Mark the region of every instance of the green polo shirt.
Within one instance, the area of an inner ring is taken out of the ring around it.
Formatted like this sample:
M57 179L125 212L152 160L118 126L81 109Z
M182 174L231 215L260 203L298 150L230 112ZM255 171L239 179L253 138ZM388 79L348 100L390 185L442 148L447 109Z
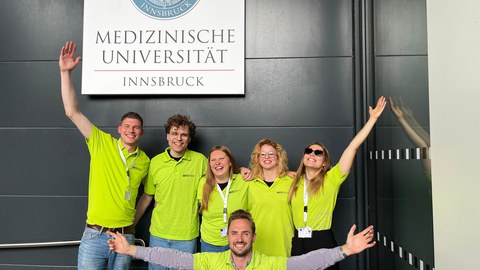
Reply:
M205 269L226 270L232 270L236 268L232 265L231 256L231 250L219 253L198 253L194 254L194 269L205 270ZM264 255L258 252L254 251L250 262L246 269L247 270L286 270L287 257L273 257Z
M198 205L196 197L199 181L205 174L207 166L207 159L203 154L193 151L187 149L183 157L178 161L170 157L168 153L169 147L164 152L154 157L151 161L149 175L145 185L144 192L150 195L154 195L156 206L153 211L150 229L150 233L154 236L171 240L190 240L196 238L199 233Z
M224 246L228 245L228 241L226 237L221 237L220 233L220 229L228 227L228 218L233 211L240 209L247 210L247 201L248 183L244 181L240 174L233 174L227 202L227 222L224 222L223 215L223 201L217 188L215 186L209 197L208 209L202 211L201 237L203 241L212 245L220 246ZM203 195L203 191L206 179L207 178L202 178L199 184L197 196L199 204L201 204ZM225 197L227 188L222 191Z
M146 154L137 147L135 153L128 153L128 150L124 148L120 140L119 140L93 126L89 139L86 140L91 158L90 164L89 185L88 200L87 223L112 228L129 226L133 224L135 212L135 206L139 185L148 172L149 164L150 160ZM119 143L127 163L129 166L135 159L135 162L129 170L130 174L130 200L125 200L125 194L129 185L126 171L126 167L120 155L117 142Z
M346 179L349 173L343 174L341 173L339 163L326 173L323 185L317 193L312 196L309 196L308 201L308 212L306 225L304 222L304 201L303 197L304 189L304 177L302 176L298 184L298 188L291 201L293 216L295 228L298 228L307 226L316 231L331 229L333 212L335 208L338 194L341 185Z
M291 253L291 240L294 234L292 214L290 205L288 202L288 194L290 186L293 180L288 176L284 176L276 179L270 188L262 179L257 178L251 181L249 185L248 200L249 209L256 225L256 240L254 244L254 248L265 255L272 256L277 256L290 257Z

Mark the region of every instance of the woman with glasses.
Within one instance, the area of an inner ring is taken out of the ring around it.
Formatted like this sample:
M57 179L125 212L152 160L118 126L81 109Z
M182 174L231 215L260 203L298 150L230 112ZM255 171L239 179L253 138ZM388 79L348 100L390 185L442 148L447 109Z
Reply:
M375 108L369 107L369 120L353 139L343 153L338 163L334 166L333 165L328 151L323 144L315 142L309 145L305 148L303 157L295 177L288 194L288 200L291 204L293 217L295 228L295 234L292 240L292 256L304 254L316 249L323 248L331 248L337 246L331 227L332 221L332 217L340 187L347 177L352 166L357 150L363 143L366 139L386 106L386 98L380 97ZM339 269L338 264L327 269Z
M288 192L292 183L292 178L288 176L287 154L281 145L276 142L269 139L261 139L255 146L251 154L251 158L250 167L252 171L253 180L249 182L248 201L248 207L256 224L256 240L254 244L254 249L266 255L273 256L277 256L290 257L291 249L291 240L293 236L293 222L290 206L288 202Z
M247 209L247 200L248 182L244 181L234 158L227 146L220 145L212 148L208 157L208 168L206 173L206 177L200 180L197 196L200 206L200 214L202 214L202 221L200 229L201 235L201 252L221 252L229 250L227 235L228 219L231 213L238 209Z

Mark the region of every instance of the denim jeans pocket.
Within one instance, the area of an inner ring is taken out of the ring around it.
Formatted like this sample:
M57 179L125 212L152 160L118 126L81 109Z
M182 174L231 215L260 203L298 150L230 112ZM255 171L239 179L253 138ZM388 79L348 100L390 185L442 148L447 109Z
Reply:
M99 236L99 232L96 230L86 227L84 231L82 236L82 240L90 240L94 239Z

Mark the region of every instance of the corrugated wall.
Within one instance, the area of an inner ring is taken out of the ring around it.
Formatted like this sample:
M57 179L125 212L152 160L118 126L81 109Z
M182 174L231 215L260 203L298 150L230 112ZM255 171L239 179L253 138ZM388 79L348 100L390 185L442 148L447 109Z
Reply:
M83 113L96 125L115 134L120 115L131 110L139 112L145 119L145 133L140 145L150 157L162 152L167 145L162 124L174 113L189 114L198 126L197 135L189 147L206 154L212 145L224 144L230 147L241 165L248 165L250 151L257 141L266 137L276 140L287 149L291 169L296 170L305 145L315 140L324 142L336 161L364 120L366 110L365 102L370 103L379 95L391 95L390 91L396 89L400 92L413 89L404 85L410 74L425 84L412 84L416 89L426 87L426 79L412 68L412 64L425 72L426 66L425 46L412 57L380 57L384 54L403 54L405 46L394 47L400 43L386 36L383 43L377 39L375 63L375 88L365 88L365 66L362 38L371 34L362 27L363 10L369 9L369 2L350 0L296 0L247 0L246 5L246 94L242 96L78 96ZM57 59L61 46L68 40L75 40L82 49L83 0L0 0L0 108L1 112L0 131L3 152L0 156L0 229L2 233L0 244L80 240L86 214L89 158L87 148L81 135L64 114L60 93L60 82ZM341 189L334 218L334 229L338 241L342 243L351 223L365 223L364 177L363 168L366 155L359 154L356 166ZM0 250L0 269L28 269L76 266L77 247L65 247ZM375 7L375 17L380 18L396 11L396 1L384 1L383 8ZM364 269L364 257L358 256L342 262L342 269ZM81 90L81 62L73 74L76 90ZM385 29L373 29L385 35L392 31L404 31L394 22ZM146 239L148 218L138 226L138 236ZM380 125L388 126L389 117L382 116ZM424 94L408 92L415 101ZM383 147L383 138L369 150ZM398 78L400 68L406 72ZM411 1L401 1L408 7ZM414 12L415 16L425 16Z

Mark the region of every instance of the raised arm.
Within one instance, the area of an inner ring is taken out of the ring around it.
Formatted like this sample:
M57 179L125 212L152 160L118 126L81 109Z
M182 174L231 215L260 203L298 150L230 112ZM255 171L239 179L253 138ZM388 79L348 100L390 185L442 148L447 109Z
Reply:
M80 60L80 56L74 57L77 46L71 40L62 47L59 58L59 63L61 82L61 91L64 108L66 114L79 130L86 139L89 139L93 125L82 113L79 106L71 75L72 70L76 67Z
M383 96L378 99L377 104L375 108L369 107L369 113L370 117L366 123L353 139L348 146L344 151L339 161L340 169L342 173L346 173L350 171L351 168L358 149L363 143L369 135L375 124L385 108L386 104L386 100Z

